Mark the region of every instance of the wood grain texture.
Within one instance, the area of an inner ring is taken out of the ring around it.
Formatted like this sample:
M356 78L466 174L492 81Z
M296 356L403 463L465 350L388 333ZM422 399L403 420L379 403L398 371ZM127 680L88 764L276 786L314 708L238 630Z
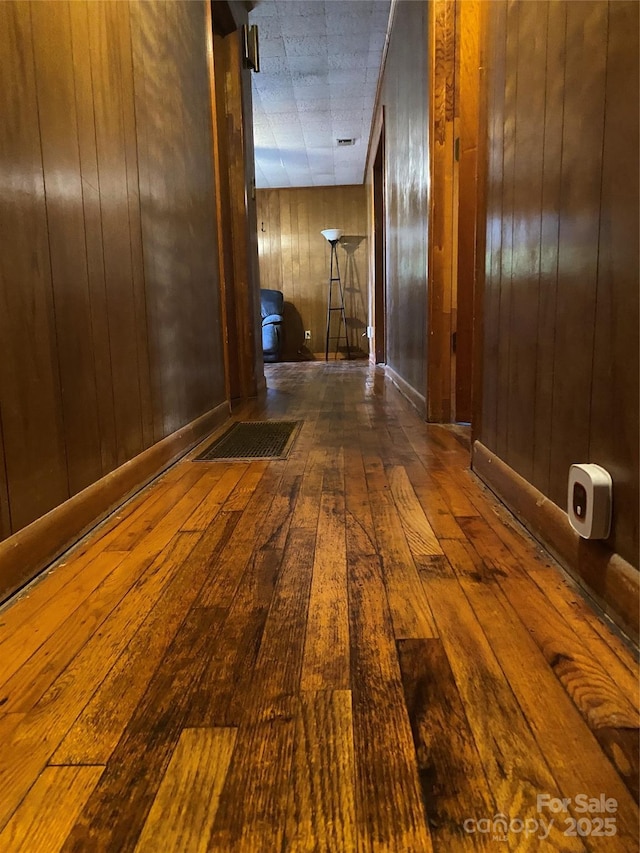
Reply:
M217 810L219 799L233 751L237 732L232 729L214 729L200 728L183 730L157 793L135 850L153 853L159 849L183 849L191 851L207 851L209 836Z
M637 569L598 541L587 543L572 528L564 512L477 441L474 445L474 469L536 537L545 543L562 562L573 577L628 636L637 639L639 631L638 601L640 594L640 587Z
M638 301L637 256L638 43L637 3L600 2L508 3L486 4L487 43L488 209L486 222L487 262L484 327L482 443L564 510L568 470L571 463L597 461L611 472L619 499L608 545L634 567L638 561L638 398L637 347Z
M15 95L4 102L3 162L10 163L16 184L3 189L2 286L3 357L0 369L1 461L0 472L0 532L3 539L20 532L157 443L180 430L223 402L225 395L216 265L214 192L204 13L202 4L169 3L61 2L50 8L40 3L6 3L2 9L2 73ZM22 537L11 565L0 569L0 587L4 595L29 579L88 526L84 513L59 516L60 535L47 526L39 530L34 553L24 554ZM113 483L106 483L103 507L91 496L93 520L115 503Z
M423 4L401 1L394 6L394 16L383 79L380 90L380 101L385 105L385 192L386 212L386 361L419 395L426 396L427 290L428 241L426 224L429 218L430 192L428 141L429 111L428 74L428 7Z
M329 270L329 245L319 232L328 227L342 228L344 234L337 250L344 295L350 347L364 355L366 344L361 337L367 327L367 305L368 267L366 194L364 187L354 186L258 190L256 194L260 275L260 288L281 290L285 299L283 358L289 360L308 358L314 353L323 352L326 328ZM311 341L304 341L304 330L311 330Z
M539 655L532 653L532 640L515 613L505 606L503 596L477 584L470 599L477 617L512 688L520 706L530 722L538 747L553 767L556 780L562 791L605 790L618 802L615 837L607 841L607 849L625 851L638 844L638 824L631 816L636 804L615 768L611 764L595 773L591 769L601 751L600 746L587 725L581 719L558 681L542 663ZM540 695L555 703L559 712L558 725L550 727L544 724ZM577 819L580 814L572 802L568 809ZM508 642L504 628L507 624L510 628ZM521 664L522 659L527 660L526 671ZM575 755L580 755L582 760L575 762ZM541 726L536 722L539 714ZM566 843L566 836L559 836Z
M354 788L354 755L351 698L350 690L336 690L302 694L296 732L285 840L286 849L292 851L304 851L312 848L319 851L350 850L356 847Z
M589 460L601 465L611 472L615 482L616 502L613 531L608 544L633 564L632 556L640 554L639 533L639 493L637 473L640 468L638 441L639 383L636 371L639 315L638 248L639 221L638 182L638 104L640 100L638 63L639 49L638 37L639 25L637 3L610 3L609 7L600 227L599 231L596 317L590 415ZM616 420L615 439L612 439L611 420L612 412Z
M549 792L553 796L559 796L559 790L542 750L536 742L517 701L469 602L459 594L458 581L422 576L430 595L435 618L467 715L484 770L498 813L510 814L512 804L517 803L518 813L523 819L539 815L536 798L539 791ZM551 850L585 850L579 839L565 838L559 827L555 827L545 842Z
M33 34L29 6L18 3L6 3L0 9L3 77L7 82L2 95L3 132L0 139L2 162L10 164L15 183L11 192L3 193L0 261L2 272L0 335L3 342L3 357L0 363L0 403L2 407L4 460L12 532L18 530L66 499L69 494L55 325L42 157L33 51Z
M467 470L468 452L448 428L423 423L381 370L360 361L269 365L270 396L242 405L241 419L301 418L306 420L286 461L197 463L188 456L116 515L0 617L0 832L9 827L68 851L207 848L231 853L279 850L448 851L495 847L496 840L465 831L465 821L499 815L538 819L537 795L609 794L618 799L618 832L605 849L634 849L637 823L637 662L630 652L566 585L557 569ZM70 766L81 774L104 764L99 781L67 796L73 805L60 811L55 792ZM581 851L598 845L564 835L560 817L548 839L529 838L530 849ZM303 690L305 678L323 685L345 683L344 689ZM505 849L520 849L524 836L507 832ZM333 632L333 613L348 623ZM46 787L42 808L31 806ZM431 517L453 535L445 539Z
M27 853L34 850L46 850L55 853L61 849L68 833L103 772L103 767L50 767L46 768L0 835L0 850L12 853Z
M432 849L425 819L415 756L410 752L411 734L407 715L394 700L402 690L390 610L386 601L379 557L363 556L359 550L361 534L357 527L349 526L347 532L347 547L349 570L350 624L354 736L356 781L355 795L357 828L363 850ZM392 813L396 816L393 822L388 819ZM382 694L388 698L380 705Z
M402 640L397 644L406 703L412 728L425 804L429 815L434 850L450 851L469 850L469 834L464 831L464 820L476 820L495 812L495 806L447 657L439 640ZM474 849L490 849L489 841L480 836Z
M346 553L344 495L322 494L316 540L316 554L314 562L314 578L312 582L302 675L302 690L346 689L349 685L348 617L346 604L347 570Z
M428 420L449 422L453 414L451 378L452 374L452 334L455 329L454 313L454 280L456 275L457 233L454 224L457 202L454 186L457 180L457 165L454 161L455 73L456 4L450 0L438 0L429 6L430 71L429 88L430 125L429 130L431 139L430 164L432 185L429 238L428 385Z

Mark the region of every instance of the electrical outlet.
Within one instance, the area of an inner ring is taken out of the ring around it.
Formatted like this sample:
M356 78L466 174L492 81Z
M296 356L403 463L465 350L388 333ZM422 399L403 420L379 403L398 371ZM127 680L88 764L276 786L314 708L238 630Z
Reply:
M311 340L311 331L309 330L305 330L304 335L304 339L307 340Z

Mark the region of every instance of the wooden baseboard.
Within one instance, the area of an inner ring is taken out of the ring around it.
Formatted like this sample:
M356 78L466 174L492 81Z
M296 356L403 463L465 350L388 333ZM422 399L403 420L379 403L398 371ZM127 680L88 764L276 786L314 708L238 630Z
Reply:
M229 417L230 412L228 403L224 402L154 445L16 533L0 543L0 603L27 583L120 505L161 473Z
M386 365L384 369L386 375L393 383L404 397L411 403L421 416L422 418L426 418L426 398L417 391L390 366Z
M601 541L583 539L572 529L566 513L479 442L475 441L473 447L472 466L474 471L540 542L555 556L568 572L624 633L637 644L639 631L640 572Z

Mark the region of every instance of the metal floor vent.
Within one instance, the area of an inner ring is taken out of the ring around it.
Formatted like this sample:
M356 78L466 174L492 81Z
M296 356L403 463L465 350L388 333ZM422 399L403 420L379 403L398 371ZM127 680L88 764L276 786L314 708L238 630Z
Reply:
M237 422L193 460L196 461L264 459L275 459L286 458L294 441L301 423L300 421L258 421L254 422Z

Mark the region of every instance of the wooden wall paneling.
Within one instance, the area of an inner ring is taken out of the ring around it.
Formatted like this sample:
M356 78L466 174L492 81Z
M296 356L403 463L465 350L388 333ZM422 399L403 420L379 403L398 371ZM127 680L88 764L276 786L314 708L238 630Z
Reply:
M189 4L171 2L166 5L168 52L170 59L170 72L176 97L172 105L171 122L175 145L172 152L174 191L179 202L173 224L177 240L174 273L180 283L179 305L175 314L178 320L176 332L183 358L183 368L180 379L182 393L178 400L177 418L191 420L202 379L197 355L199 334L194 326L197 322L201 296L199 291L204 284L197 275L198 254L193 243L198 212L194 204L194 187L192 182L194 143L194 129L191 122L189 108L195 93L191 90L187 70L193 48L189 40ZM193 4L195 10L202 10L202 4ZM204 188L205 175L200 176Z
M86 53L89 42L87 3L74 2L69 4L72 54L75 88L75 120L77 128L78 150L82 183L82 204L90 310L90 325L92 333L94 373L98 418L102 475L115 469L117 462L115 417L112 385L111 348L106 293L100 198L91 69Z
M166 139L164 166L169 174L170 197L176 202L170 207L167 232L171 243L171 280L165 297L171 317L163 316L163 323L168 322L172 330L171 347L162 348L163 378L165 406L165 433L170 433L178 426L188 405L189 383L186 373L181 371L179 377L175 377L170 350L178 355L177 364L192 364L189 324L194 308L188 240L189 218L189 201L185 186L187 179L183 128L184 122L181 72L186 49L183 22L178 3L168 2L165 7L162 35L165 55L167 93L165 97L163 129Z
M503 159L501 173L502 197L500 284L498 363L497 383L499 391L497 400L496 447L499 455L506 457L508 450L508 396L503 391L508 387L511 338L509 334L511 310L512 282L515 160L515 111L517 95L517 64L519 3L515 0L509 0L507 5L506 30Z
M338 245L338 258L342 282L345 289L345 307L348 318L350 345L364 351L361 336L367 325L367 278L368 260L366 236L366 189L361 186L257 190L258 225L264 221L266 233L260 233L260 277L262 287L282 290L285 298L284 360L300 358L300 349L307 357L312 353L324 355L330 255L330 247L319 232L331 222L342 228L345 236L358 237L359 242L347 251L344 245ZM312 340L305 342L304 332L309 328ZM335 316L333 334L338 330Z
M0 541L9 536L11 532L11 522L9 504L9 498L7 484L6 468L4 444L2 427L1 406L0 407Z
M639 69L638 62L639 5L634 2L614 2L609 6L601 215L598 250L597 315L594 347L589 454L589 461L600 464L610 471L614 480L614 533L610 543L613 549L640 568L638 533L639 510L638 501L638 419L639 409L638 348L639 304L638 259L639 255L638 188Z
M291 204L295 207L298 232L298 253L297 278L294 284L294 296L300 317L298 335L301 328L303 335L303 340L301 346L304 352L312 353L323 347L324 335L324 325L320 327L311 325L311 313L312 295L314 291L311 279L311 269L310 242L303 236L309 233L309 211L305 199L305 193L291 193ZM304 333L305 329L310 329L312 337L309 342L304 342ZM326 290L322 289L322 294L326 304Z
M387 364L424 399L427 383L427 311L428 238L431 185L429 175L429 122L428 21L430 13L428 4L399 1L394 7L394 16L380 98L385 108L386 163L385 174L387 210Z
M217 187L212 156L213 138L213 123L208 74L208 4L188 4L190 35L188 91L195 93L188 103L192 119L192 143L195 156L190 173L190 185L198 212L192 237L195 255L198 259L197 279L201 284L200 294L204 302L203 311L198 310L194 319L194 330L197 342L197 361L201 375L196 401L198 411L205 411L227 397L224 384L224 354L221 336L211 334L212 325L219 330L222 324L220 291L221 287L218 265L219 246L216 224L216 201ZM203 185L207 187L207 192L201 192Z
M0 8L0 62L3 84L0 88L0 111L3 117L3 131L0 135L0 158L11 181L2 191L0 239L0 338L3 342L0 363L0 394L7 483L13 532L69 497L55 334L53 300L34 64L30 6L18 3L1 3Z
M431 181L432 187L429 238L430 261L429 267L428 322L428 376L427 408L429 421L449 421L451 417L452 328L452 306L454 262L454 136L455 24L455 3L451 0L436 0L430 6L430 54L432 58L430 92L431 120Z
M257 390L254 356L255 336L253 325L253 298L250 290L253 285L249 260L249 245L248 220L246 204L247 176L245 165L245 139L242 84L241 33L237 31L224 38L227 64L224 79L230 205L236 312L236 346L238 350L240 379L243 397L247 398L255 395Z
M119 66L122 83L122 97L127 185L134 312L136 336L143 447L149 447L154 441L153 405L152 400L146 298L141 222L141 211L139 190L140 180L138 160L131 30L130 13L132 3L115 3L119 17L118 27L119 41L117 45Z
M145 282L153 432L154 440L159 441L164 435L164 404L161 372L160 335L162 330L155 291L160 284L166 265L167 248L163 248L163 220L159 213L160 207L167 195L167 177L163 170L154 169L154 164L160 163L164 137L161 130L160 95L163 90L162 81L164 66L158 29L157 3L150 0L144 4L134 3L130 6L130 28L132 47L133 79L136 125L141 225Z
M472 409L473 343L474 297L476 273L476 223L479 115L480 71L480 29L481 3L477 0L456 3L456 37L459 41L459 62L456 67L456 104L460 114L459 125L459 180L457 234L456 296L455 300L456 312L455 322L456 340L455 367L455 410L452 414L456 421L471 422Z
M507 0L491 4L490 11L487 16L487 80L489 112L487 118L487 220L486 231L487 248L485 288L483 310L484 341L483 346L482 416L482 435L487 446L495 450L497 438L498 366L501 246L502 242L502 180L505 80L505 53Z
M231 202L229 172L229 146L225 80L230 61L228 40L219 35L214 34L214 58L217 138L217 161L216 165L219 175L217 202L217 210L219 248L222 258L220 269L224 271L223 278L225 314L226 318L224 332L228 363L230 396L231 401L243 398L243 386L241 376L240 352L236 342L237 332L237 313L235 297L236 278L233 260L233 235L230 211Z
M586 4L567 3L567 32L563 142L556 320L558 332L555 337L552 419L550 497L561 507L565 502L569 466L574 462L588 461L592 366L596 312L596 292L604 117L608 5L605 1Z
M143 445L137 338L135 323L135 302L132 284L131 245L127 189L127 176L124 131L122 77L119 69L118 48L121 36L119 15L115 4L99 2L89 6L89 51L91 60L101 206L108 318L112 344L111 350L117 445L117 463L121 464L139 453Z
M72 56L69 4L62 2L52 6L37 4L31 6L32 29L48 230L56 335L68 476L70 493L75 494L101 476L102 472L90 305L82 198L82 182L78 148L73 65L68 61L60 61L60 55Z
M304 333L305 329L302 322L302 317L306 313L307 307L306 291L301 280L301 264L300 255L301 247L300 224L298 218L299 209L295 196L290 194L288 198L288 204L290 216L291 238L290 274L292 298L294 305L299 304L301 309L299 314L296 318L295 332L292 345L288 347L290 352L294 350L296 354L313 342L304 341Z
M554 342L557 333L556 311L561 189L562 143L565 88L565 59L567 3L547 3L548 10L543 165L541 211L539 300L538 333L536 349L536 381L534 419L534 448L533 469L531 482L545 494L549 493L551 454L553 382L554 378Z
M484 316L487 258L491 256L488 240L488 197L489 163L488 130L490 95L488 88L489 78L490 46L488 24L490 10L484 3L478 6L478 70L477 74L478 92L478 112L476 166L476 183L474 273L472 348L471 438L471 446L483 432L483 405L485 320Z
M541 207L543 168L547 26L547 8L545 3L524 3L520 5L518 20L515 120L512 261L511 267L510 336L507 430L507 445L511 464L530 482L533 475L536 367L532 354L536 349L538 326L540 258L542 212Z

